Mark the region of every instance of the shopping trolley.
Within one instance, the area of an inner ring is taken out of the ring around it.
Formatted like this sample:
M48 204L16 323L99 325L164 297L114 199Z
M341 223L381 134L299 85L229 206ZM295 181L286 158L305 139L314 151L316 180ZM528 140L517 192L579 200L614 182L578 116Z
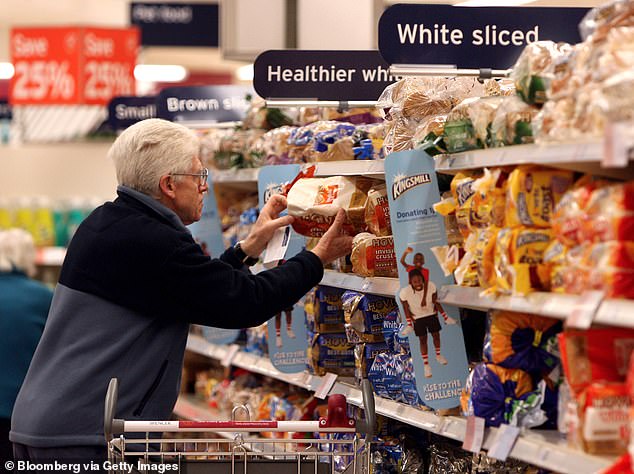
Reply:
M368 380L363 381L361 389L363 399L364 419L353 420L347 416L346 398L342 395L331 395L328 399L328 416L317 421L235 421L236 414L241 410L249 411L243 406L234 408L230 421L129 421L113 418L116 412L118 392L118 380L113 378L110 382L106 397L104 413L104 432L108 446L108 462L106 468L113 474L147 473L226 474L246 473L259 474L324 474L329 473L368 474L370 462L370 444L376 424L375 406L372 388ZM264 432L279 433L306 433L310 438L295 439L263 438L251 435ZM188 437L188 433L231 433L228 439Z

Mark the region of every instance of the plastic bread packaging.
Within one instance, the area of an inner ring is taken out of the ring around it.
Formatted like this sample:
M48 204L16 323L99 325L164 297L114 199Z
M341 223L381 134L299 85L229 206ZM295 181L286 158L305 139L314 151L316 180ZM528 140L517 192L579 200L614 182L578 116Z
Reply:
M549 79L548 83L547 96L549 100L555 100L566 97L572 96L577 91L591 81L591 76L592 72L588 66L589 61L591 60L592 50L591 46L586 43L579 43L573 46L570 50L554 58L550 66L548 66L545 72Z
M387 193L387 189L386 184L382 183L375 186L368 191L368 198L365 213L365 221L369 231L376 236L388 236L392 235L391 221L389 209L389 205Z
M506 199L506 191L509 173L505 169L499 168L495 168L491 169L485 168L482 176L475 180L471 186L474 194L471 200L471 210L469 216L469 226L472 228L483 228L488 226L505 227Z
M614 0L594 8L589 11L582 20L579 25L579 30L583 40L590 40L596 42L603 40L610 30L616 27L627 26L634 26L634 4L629 0Z
M568 249L560 240L554 239L544 252L543 263L548 265L550 273L550 291L554 293L566 293L566 283L567 275L570 269L567 256L568 252Z
M456 153L476 149L487 148L491 146L490 127L492 123L497 109L505 98L499 97L472 97L464 100L450 111L447 117L444 132L444 139L448 153Z
M354 237L351 257L352 267L352 271L356 274L363 277L391 277L396 278L398 275L396 256L394 252L394 241L392 236L379 237L369 233L360 233Z
M516 91L514 81L508 78L501 78L499 79L488 79L484 81L484 87L485 91L484 96L515 96L517 92Z
M534 389L532 380L529 374L519 369L508 369L491 364L480 363L473 369L469 375L461 396L461 408L464 416L473 415L484 418L486 426L496 427L502 424L508 424L513 412L515 402L532 393Z
M583 228L584 239L590 241L631 240L634 233L634 181L600 188L593 191L586 207L586 213L588 217Z
M324 108L322 112L322 120L330 120L341 121L351 123L356 125L377 123L383 121L379 111L375 108L360 108L351 108L347 110L341 110L328 108Z
M593 328L586 330L568 329L558 335L561 358L565 376L572 393L577 398L591 383L624 383L627 374L630 357L634 347L634 330L621 328Z
M522 52L512 69L511 76L515 83L516 90L519 95L526 103L540 106L546 102L547 98L546 94L548 78L546 74L549 67L554 62L561 56L569 53L572 47L566 43L557 43L550 41L537 41L527 45Z
M354 345L348 342L345 334L341 333L337 334L314 334L309 349L308 359L313 372L318 375L325 375L326 372L331 372L343 376L353 376L355 364L354 359Z
M518 97L514 96L511 97L505 97L497 109L491 125L491 146L496 147L533 143L532 120L538 112L537 109L527 104Z
M497 280L494 264L494 257L495 253L497 236L500 230L498 227L492 226L476 230L475 235L475 243L473 253L478 276L479 286L485 290L496 286Z
M288 140L295 127L283 126L271 130L265 133L254 145L253 152L261 155L263 163L267 165L288 164L292 163L293 161L289 154Z
M544 105L533 121L533 133L535 137L535 142L539 144L552 142L569 140L573 138L576 132L572 128L575 111L575 101L574 97L565 97L560 99L548 101Z
M341 296L345 293L343 289L325 286L318 286L307 295L304 304L304 310L306 315L307 323L312 326L312 331L323 334L332 333L343 333L345 320L342 305Z
M355 125L347 123L327 122L323 122L324 130L319 130L315 132L312 152L309 161L313 162L330 161L341 161L354 159L354 153L353 149L354 141L352 137L356 130Z
M552 212L565 192L572 186L574 172L530 166L519 166L509 176L507 188L506 226L511 227L522 226L549 227Z
M350 236L365 231L365 212L368 190L375 184L374 180L362 177L351 177L335 176L326 178L308 178L298 179L292 186L287 194L288 214L294 217L293 228L298 234L310 237L321 237L328 229L332 223L339 209L345 209L347 220L343 227L345 232Z
M557 335L562 329L561 321L530 314L491 310L489 315L484 347L484 357L489 362L507 368L521 369L540 378L552 372L560 363Z
M451 93L448 89L448 83L445 78L435 77L406 77L397 82L387 86L377 101L377 106L386 120L393 120L397 117L402 117L409 120L421 120L428 116L448 113L453 105Z
M346 291L342 296L342 304L346 325L360 335L369 336L359 338L364 342L378 342L383 341L383 321L387 314L396 308L396 303L394 299L370 294L365 295L354 291Z
M465 241L464 246L465 252L454 272L454 276L456 283L460 286L477 287L479 284L477 264L475 254L475 249L477 241L477 237L475 233L471 233Z
M414 149L419 149L424 151L431 156L433 156L447 152L446 146L444 140L444 128L447 116L445 115L436 115L428 117L419 124L415 130L412 139L412 145Z
M460 262L460 247L457 245L446 245L444 246L439 246L431 247L430 249L435 257L445 276L451 276L457 268Z
M582 443L583 450L591 454L602 455L617 455L624 454L627 450L629 438L626 434L629 430L629 397L625 383L592 383L580 394L578 402L579 415L579 434L578 438Z
M588 277L585 283L585 290L599 290L603 292L606 298L619 298L634 299L634 241L608 241L594 244L587 249L580 267L587 272Z
M575 246L585 239L583 222L588 219L587 208L593 193L596 190L611 185L608 181L601 179L594 178L590 175L586 175L576 181L572 189L564 194L555 208L551 220L554 236L567 246Z
M524 295L536 291L549 291L550 279L550 267L543 263L544 254L552 239L552 231L548 229L542 229L521 227L519 228L504 228L498 232L495 249L494 262L496 277L495 291L502 294Z
M387 344L383 341L378 343L362 343L354 346L355 364L355 380L360 384L362 379L367 378L369 370L375 357L380 353L389 351Z
M433 208L443 215L452 211L451 204L455 205L455 210L456 219L460 232L464 238L468 237L471 231L470 221L471 205L475 191L473 188L474 183L480 176L479 172L472 172L468 171L464 172L460 172L453 177L450 187L453 201L445 201L441 204ZM441 209L444 204L445 210Z

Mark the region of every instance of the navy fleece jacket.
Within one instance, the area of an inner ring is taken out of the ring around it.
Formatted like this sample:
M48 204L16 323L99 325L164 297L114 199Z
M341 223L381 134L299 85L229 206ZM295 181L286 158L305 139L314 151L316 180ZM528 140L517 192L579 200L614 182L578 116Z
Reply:
M105 393L111 377L119 378L119 402L116 417L130 420L163 420L170 416L177 397L189 324L194 323L224 328L242 328L261 324L283 309L292 305L323 278L323 267L318 257L306 250L274 269L253 276L245 271L231 248L218 259L207 258L174 213L154 200L129 188L119 187L117 199L97 208L79 227L69 246L44 332L14 407L10 437L12 441L35 447L55 447L105 444L103 433L103 410Z

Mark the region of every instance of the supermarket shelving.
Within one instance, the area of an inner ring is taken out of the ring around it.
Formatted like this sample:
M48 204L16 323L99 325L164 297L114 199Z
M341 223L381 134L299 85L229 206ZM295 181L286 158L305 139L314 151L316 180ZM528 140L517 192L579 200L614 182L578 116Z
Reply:
M440 288L438 292L438 298L441 303L456 306L484 311L491 309L530 313L558 319L566 320L581 302L583 297L579 295L574 295L540 292L531 293L525 296L491 296L481 297L482 288L476 287L463 287L455 285L448 285ZM631 328L634 327L634 301L622 299L605 299L599 305L593 320L594 323Z
M564 473L577 474L594 473L609 466L614 462L614 458L590 455L567 446L566 442L557 431L523 430L510 453L510 457L518 459L536 466ZM466 433L466 419L459 417L438 415L430 411L425 411L388 399L376 397L376 413L458 441L463 441ZM239 351L232 360L232 365L264 375L310 390L316 390L321 384L324 378L306 373L290 374L282 373L275 369L268 359ZM217 360L223 360L229 350L229 347L210 344L200 336L190 335L187 344L188 350ZM362 406L362 395L359 389L346 381L337 381L329 393L345 395L349 403L356 406ZM187 399L182 397L177 404L177 412L189 414L203 418L213 416L212 412L199 411L201 407L188 408ZM491 448L497 434L497 428L488 428L485 433L483 449Z

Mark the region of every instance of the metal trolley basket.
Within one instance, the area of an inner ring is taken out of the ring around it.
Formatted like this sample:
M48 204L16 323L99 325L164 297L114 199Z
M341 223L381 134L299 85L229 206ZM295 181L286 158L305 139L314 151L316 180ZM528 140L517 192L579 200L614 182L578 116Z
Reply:
M108 471L114 474L136 472L144 474L158 472L162 474L174 472L189 474L235 474L239 472L261 474L322 474L331 473L364 474L369 473L370 443L376 423L374 399L372 388L368 380L364 380L362 386L363 405L365 409L365 420L355 420L347 417L346 398L342 395L331 395L328 400L328 416L317 421L235 421L235 414L240 407L233 408L232 421L128 421L114 418L117 404L118 380L112 378L107 391L104 414L104 431L108 447ZM282 432L305 433L311 438L293 439L269 439L251 436L256 432ZM221 439L210 437L196 438L187 433L234 433L231 439Z

